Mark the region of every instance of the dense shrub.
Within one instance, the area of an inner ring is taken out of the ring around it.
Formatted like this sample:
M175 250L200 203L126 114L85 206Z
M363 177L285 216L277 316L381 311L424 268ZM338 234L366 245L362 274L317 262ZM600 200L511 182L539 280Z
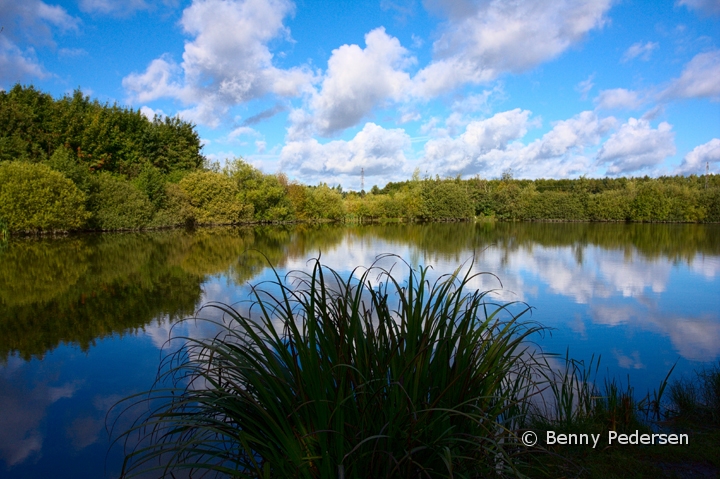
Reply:
M635 198L632 203L631 210L631 220L642 222L650 222L667 221L667 217L670 209L670 203L666 195L664 186L658 182L654 181L645 181L636 186Z
M152 203L154 207L158 209L163 207L166 199L165 188L165 178L161 171L152 165L144 165L139 174L133 181L134 186L140 191L144 193Z
M183 191L179 185L171 183L166 183L164 190L164 198L163 207L156 211L148 227L166 227L192 224L194 216L189 196Z
M46 165L23 162L2 162L0 166L0 217L5 223L10 231L26 231L31 232L76 230L83 227L89 216L85 208L85 195L66 177Z
M238 158L232 162L227 171L228 173L237 183L241 198L244 203L253 205L254 217L257 221L282 221L289 220L294 218L293 204L287 194L286 188L287 184L286 178L277 176L264 174L258 169Z
M520 217L524 219L536 220L540 219L574 221L587 219L586 207L583 203L584 195L578 195L567 192L557 191L548 191L541 193L537 193L533 187L529 187L522 190L520 197L521 210Z
M705 220L711 222L720 222L720 187L716 187L708 190L703 190L698 196L701 204L705 209L706 215Z
M423 219L432 220L470 218L474 216L474 208L471 202L466 185L458 181L448 180L442 181L434 180L423 181L421 193L423 205Z
M596 221L625 221L629 219L630 215L630 209L632 202L632 198L630 193L624 190L607 190L595 195L591 195L588 206L588 215L591 220Z
M294 182L287 185L286 189L287 195L296 218L303 220L307 219L307 215L305 209L307 198L307 187L303 185Z
M305 197L304 212L308 219L317 220L340 220L344 218L345 214L344 204L340 193L324 184L314 188L307 188Z
M180 181L178 185L184 194L189 198L193 220L199 224L234 224L252 219L253 213L253 205L246 205L239 198L239 191L236 181L224 174L211 171L198 171L188 175Z
M93 176L93 191L90 197L89 205L93 216L90 223L92 228L102 230L130 230L144 228L150 221L154 212L153 207L147 196L126 180L106 172L102 172Z

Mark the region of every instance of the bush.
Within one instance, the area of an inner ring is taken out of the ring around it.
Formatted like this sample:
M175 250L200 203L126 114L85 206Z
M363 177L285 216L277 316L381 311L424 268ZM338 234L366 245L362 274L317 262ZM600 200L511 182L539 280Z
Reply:
M423 215L425 219L431 220L448 219L456 219L473 218L475 210L470 198L469 193L465 185L453 180L435 181L429 180L422 183L422 203L424 207Z
M315 188L307 188L305 191L304 212L307 219L318 220L340 220L344 218L345 213L345 209L341 194L324 184L322 184Z
M588 207L588 214L591 220L596 221L625 221L629 219L631 214L631 207L633 199L630 192L623 190L606 190L602 192L591 196Z
M93 215L91 221L91 228L102 230L131 230L140 229L148 225L154 213L154 209L147 196L127 181L110 173L102 172L95 175L93 179L93 192L90 196L90 209Z
M234 224L252 219L253 213L253 205L246 205L238 198L239 190L236 182L224 174L210 171L199 171L187 175L178 184L183 193L189 198L193 219L197 224Z
M10 231L21 231L32 232L76 230L82 228L89 216L85 208L85 195L66 177L46 165L21 162L5 162L0 165L0 216Z
M237 183L241 198L244 203L253 205L254 211L254 218L259 221L284 221L293 219L293 205L286 191L287 179L283 176L267 175L239 158L234 160L227 169L227 174L233 178Z
M165 181L164 176L161 171L152 165L146 164L141 170L138 176L134 179L133 184L137 189L145 194L156 209L162 208L166 200L165 187Z
M163 207L157 210L149 226L152 227L165 227L182 225L186 225L192 223L194 218L191 204L189 196L181 189L179 185L171 183L166 183L164 190L164 196Z
M666 194L666 187L656 181L651 180L640 183L637 187L635 198L631 207L631 220L641 222L658 222L667 221L670 210L671 204Z

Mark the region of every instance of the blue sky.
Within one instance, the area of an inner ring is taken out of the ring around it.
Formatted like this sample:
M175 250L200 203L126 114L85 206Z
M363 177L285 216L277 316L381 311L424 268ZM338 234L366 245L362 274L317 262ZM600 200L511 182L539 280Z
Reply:
M703 173L707 161L713 173L720 173L720 0L639 1L635 0L525 0L503 1L465 0L185 0L0 0L0 87L7 89L20 81L60 97L78 87L93 98L142 110L145 114L178 115L195 123L204 142L204 154L213 161L241 156L268 173L282 171L300 182L342 184L345 189L358 189L363 170L366 187L409 178L416 169L424 175L495 178L510 168L517 178L630 176Z

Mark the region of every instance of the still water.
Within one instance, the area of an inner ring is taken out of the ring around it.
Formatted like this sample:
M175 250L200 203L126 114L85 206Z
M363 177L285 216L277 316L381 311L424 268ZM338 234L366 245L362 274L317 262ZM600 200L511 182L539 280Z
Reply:
M248 298L248 285L272 278L267 260L281 272L309 269L308 259L321 255L322 263L346 276L355 266L369 266L382 253L394 253L414 267L432 265L435 277L461 266L496 274L478 276L471 285L482 290L494 290L497 301L522 301L533 307L531 319L550 328L537 342L544 350L584 360L601 355L601 372L632 384L639 396L656 386L677 361L674 377L691 374L693 370L720 359L720 225L530 224L450 224L408 225L264 227L77 236L37 239L14 239L0 253L0 477L17 478L117 477L124 461L122 444L113 445L107 429L118 415L110 407L121 399L152 386L172 326L208 301L232 303ZM212 334L186 321L172 329L173 334L200 335ZM126 428L132 419L122 415L115 428Z

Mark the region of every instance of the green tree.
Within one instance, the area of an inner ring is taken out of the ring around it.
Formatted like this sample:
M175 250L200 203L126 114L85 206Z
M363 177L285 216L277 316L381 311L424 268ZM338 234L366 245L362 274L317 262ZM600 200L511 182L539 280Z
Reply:
M77 162L77 158L73 151L63 146L56 149L47 162L48 166L61 173L68 178L81 190L86 193L90 193L92 186L92 177L90 171L83 165Z

